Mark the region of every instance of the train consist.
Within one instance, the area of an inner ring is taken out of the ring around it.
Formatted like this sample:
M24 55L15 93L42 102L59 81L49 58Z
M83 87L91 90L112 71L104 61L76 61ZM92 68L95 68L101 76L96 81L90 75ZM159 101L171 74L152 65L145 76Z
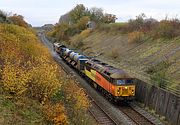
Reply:
M67 63L76 69L79 73L87 78L94 87L95 88L101 91L109 100L118 101L123 100L130 101L134 99L135 95L135 85L133 82L134 79L131 77L124 71L120 69L114 68L114 67L100 61L96 59L85 56L75 52L74 51L67 48L63 45L61 45L58 43L54 43L53 46L55 52Z

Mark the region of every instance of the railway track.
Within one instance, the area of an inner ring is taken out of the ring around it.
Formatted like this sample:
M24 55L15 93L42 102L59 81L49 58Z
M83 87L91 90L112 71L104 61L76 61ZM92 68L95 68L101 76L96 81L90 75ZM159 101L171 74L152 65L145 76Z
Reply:
M141 114L135 110L130 106L122 106L118 108L121 110L119 111L121 111L135 123L135 124L140 125L156 125L153 123Z
M118 125L104 110L94 101L96 100L91 99L91 105L92 105L89 109L89 111L92 115L99 125Z

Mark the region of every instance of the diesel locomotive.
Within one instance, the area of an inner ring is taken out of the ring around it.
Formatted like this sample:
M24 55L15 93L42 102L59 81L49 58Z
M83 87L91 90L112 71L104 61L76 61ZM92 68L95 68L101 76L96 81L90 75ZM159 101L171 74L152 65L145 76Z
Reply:
M109 100L118 101L122 100L129 101L133 100L135 96L135 85L133 82L134 78L130 77L126 72L120 69L114 67L102 62L99 60L85 56L75 52L74 51L67 48L63 45L61 45L58 43L54 43L53 46L55 52L67 63L78 71L81 75L85 76L88 81L93 85L95 89L100 90Z

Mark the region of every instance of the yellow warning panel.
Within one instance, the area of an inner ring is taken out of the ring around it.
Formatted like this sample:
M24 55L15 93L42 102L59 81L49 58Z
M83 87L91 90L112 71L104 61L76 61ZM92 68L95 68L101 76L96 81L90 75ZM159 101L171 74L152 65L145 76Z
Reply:
M96 71L91 69L89 72L86 68L85 71L86 76L87 76L94 81L95 81L96 75Z

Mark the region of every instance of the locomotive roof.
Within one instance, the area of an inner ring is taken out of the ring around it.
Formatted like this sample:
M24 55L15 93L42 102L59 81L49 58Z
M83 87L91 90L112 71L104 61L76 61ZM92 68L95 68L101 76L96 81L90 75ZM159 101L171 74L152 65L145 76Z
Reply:
M53 44L57 47L65 47L66 49L66 46L64 45L59 44L61 43L55 43Z
M112 78L116 79L119 78L133 78L129 76L128 73L127 74L124 70L116 68L108 64L104 63L99 60L95 59L91 59L90 62L91 63L93 68L97 69L98 71L111 77Z
M124 70L118 69L109 76L115 79L120 78L133 78L129 76Z
M53 44L58 47L62 44L59 43L55 43Z

